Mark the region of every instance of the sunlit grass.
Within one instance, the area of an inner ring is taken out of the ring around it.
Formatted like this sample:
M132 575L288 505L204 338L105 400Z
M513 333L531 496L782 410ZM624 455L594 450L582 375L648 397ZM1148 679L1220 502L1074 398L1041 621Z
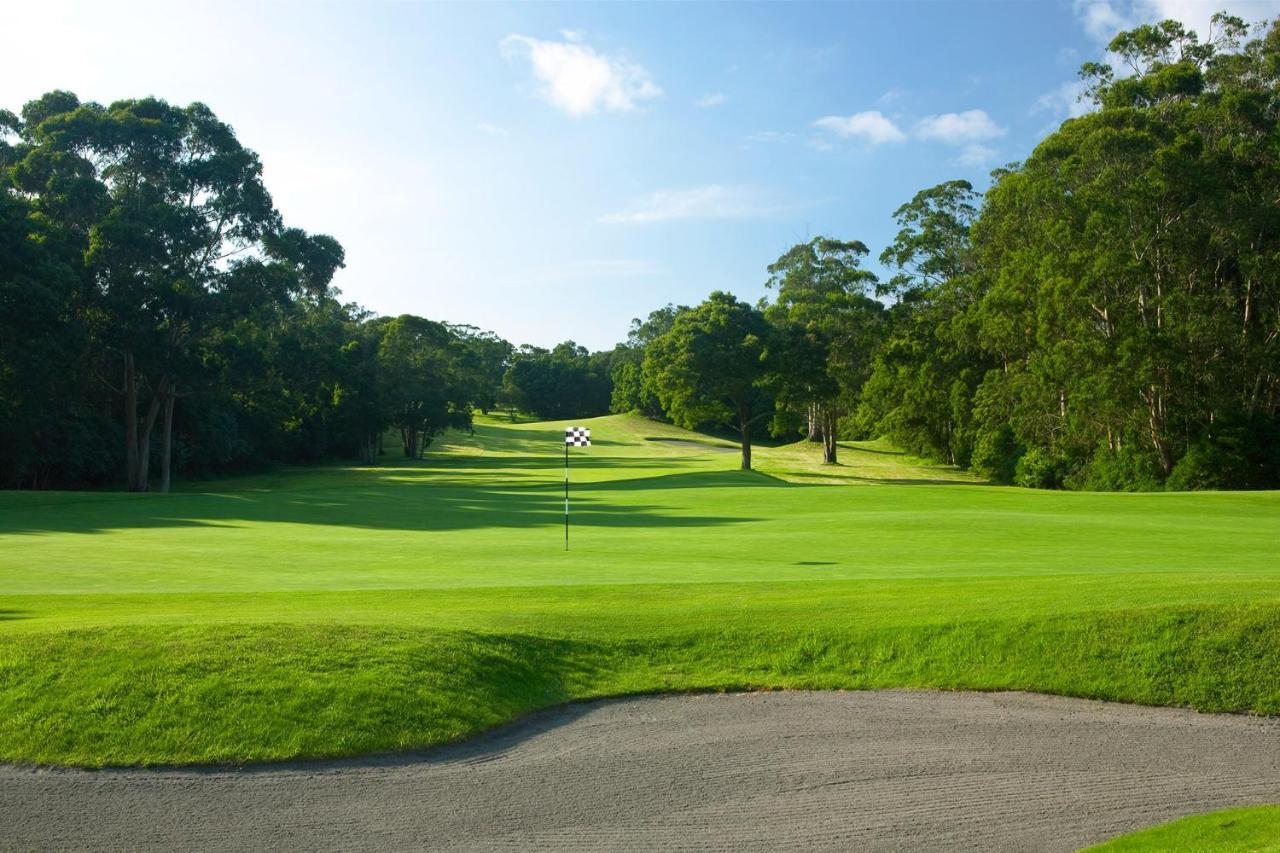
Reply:
M1098 494L1035 492L981 485L951 468L924 465L875 442L842 449L842 466L822 466L814 444L756 449L757 472L738 472L736 454L651 439L726 443L634 417L592 419L594 447L572 450L572 550L563 551L563 424L482 422L474 435L448 436L421 461L388 458L376 467L319 467L189 485L177 494L0 493L0 759L81 764L259 760L402 749L457 738L535 708L579 698L661 690L901 686L1033 690L1207 709L1280 713L1280 570L1280 493Z
M1089 853L1161 853L1174 850L1193 851L1197 853L1277 853L1280 849L1280 806L1263 806L1259 807L1230 809L1185 818L1156 827L1129 834L1089 849Z

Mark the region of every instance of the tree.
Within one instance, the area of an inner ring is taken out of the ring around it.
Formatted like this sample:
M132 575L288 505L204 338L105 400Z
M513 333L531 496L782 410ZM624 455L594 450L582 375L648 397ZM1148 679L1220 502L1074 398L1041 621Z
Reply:
M857 396L870 371L873 354L881 336L883 306L867 294L877 281L876 276L859 265L868 251L864 243L820 237L794 246L769 267L769 287L778 289L778 301L766 311L768 319L784 333L774 339L786 366L775 371L779 402L807 412L810 437L822 437L824 462L836 464L839 420L856 404Z
M162 489L168 487L173 411L183 380L194 367L194 347L207 329L222 262L259 244L263 236L278 227L279 218L262 183L258 157L240 145L231 130L201 103L179 109L155 98L114 102L110 107L81 103L70 93L53 93L25 107L13 175L15 184L32 198L39 214L63 220L73 206L75 225L88 238L84 261L94 283L92 312L99 322L96 333L120 361L128 489L147 490L152 430L163 411Z
M610 367L599 354L592 354L572 341L564 341L551 350L525 345L515 352L504 379L505 398L524 410L544 419L558 419L596 416L608 412L611 390Z
M610 410L617 413L636 412L655 419L664 415L652 378L644 373L643 367L645 350L652 341L670 329L679 314L688 310L687 306L677 306L670 304L651 312L645 320L637 318L632 320L626 341L615 347L613 354L614 365L611 372L613 387Z
M379 361L383 371L386 396L394 424L400 428L404 456L418 459L436 435L448 428L470 428L472 401L468 395L474 388L458 370L458 363L464 355L464 346L444 324L409 315L403 315L385 323L379 350Z
M875 356L873 367L861 395L859 419L867 430L885 435L913 452L967 466L973 449L972 405L974 392L988 365L976 342L969 313L983 286L972 251L971 229L978 216L979 196L967 181L949 181L921 191L894 212L899 229L894 241L881 253L880 262L895 270L892 277L878 288L880 294L895 299L887 318L888 331Z
M719 290L695 308L677 314L670 330L650 342L644 357L644 371L653 377L663 408L676 423L689 428L708 423L727 424L741 435L741 469L750 470L753 425L773 412L765 383L768 367L765 360L770 332L762 311Z

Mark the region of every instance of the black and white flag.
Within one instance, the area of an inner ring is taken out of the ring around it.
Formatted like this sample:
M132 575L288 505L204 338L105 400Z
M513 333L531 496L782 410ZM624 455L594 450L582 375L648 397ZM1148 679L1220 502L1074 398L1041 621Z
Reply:
M566 427L565 434L565 442L566 446L590 446L590 429L583 427L571 427Z

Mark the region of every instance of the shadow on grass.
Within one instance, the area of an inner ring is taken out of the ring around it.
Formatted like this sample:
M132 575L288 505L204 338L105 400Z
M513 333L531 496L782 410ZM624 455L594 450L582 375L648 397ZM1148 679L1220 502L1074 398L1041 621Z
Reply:
M0 621L11 621L31 618L28 611L13 609L0 609Z
M199 494L151 494L122 496L119 500L54 506L12 507L0 524L0 534L31 534L53 532L91 533L132 528L226 527L265 523L323 525L385 530L426 531L527 528L562 524L564 507L561 482L522 484L483 475L447 476L437 476L428 469L415 478L366 468L349 481L332 481L329 488L298 490L268 490ZM617 502L616 493L727 486L748 487L787 485L766 475L749 472L701 472L573 485L573 521L576 526L682 528L738 524L761 520L754 517L683 512L671 502Z
M987 486L991 483L969 479L937 477L902 478L876 477L836 473L837 469L833 467L819 472L798 471L788 470L783 472L790 477L822 481L839 480L860 483L890 485L944 485Z

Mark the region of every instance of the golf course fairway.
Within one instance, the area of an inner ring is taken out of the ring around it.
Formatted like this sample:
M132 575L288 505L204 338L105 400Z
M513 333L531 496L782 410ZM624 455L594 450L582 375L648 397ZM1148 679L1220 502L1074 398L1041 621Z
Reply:
M251 762L402 750L455 740L557 703L623 694L754 689L903 687L1031 691L1214 711L1280 714L1280 493L1092 494L990 487L952 469L918 463L877 442L842 446L840 466L822 466L815 444L756 449L757 472L741 472L730 444L632 416L587 419L594 446L573 449L571 551L563 543L563 423L518 423L480 418L474 435L446 434L417 462L389 456L377 467L319 467L183 485L174 494L0 492L0 761L89 766Z

